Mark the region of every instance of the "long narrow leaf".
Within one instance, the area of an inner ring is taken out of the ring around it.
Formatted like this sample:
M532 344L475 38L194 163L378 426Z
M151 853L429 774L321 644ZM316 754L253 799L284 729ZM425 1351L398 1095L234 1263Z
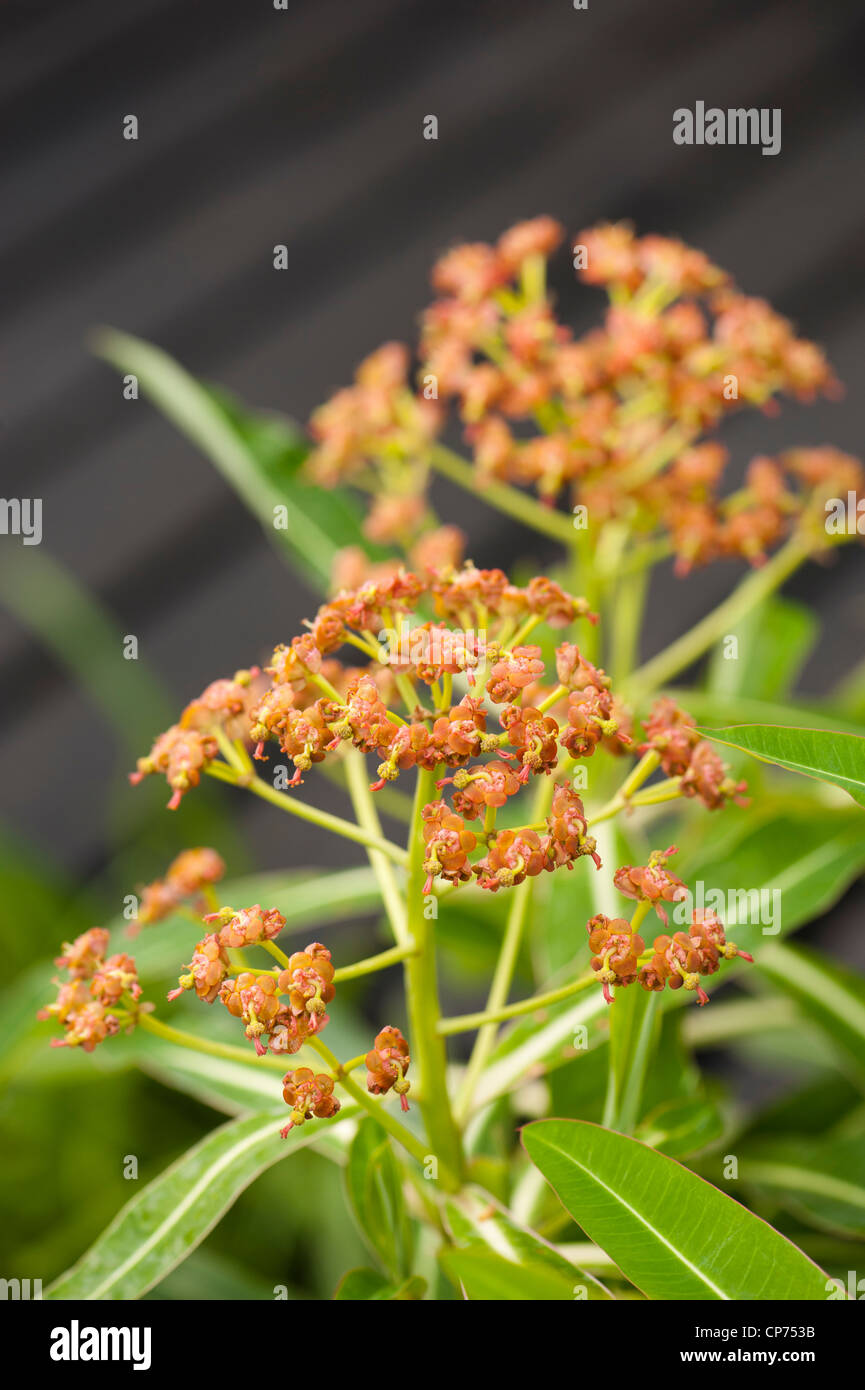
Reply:
M129 1300L138 1299L188 1256L202 1242L245 1188L270 1166L315 1141L320 1123L292 1130L285 1141L278 1134L283 1114L274 1109L231 1122L209 1134L133 1198L83 1257L48 1289L47 1298L67 1300Z
M825 1300L828 1277L786 1238L731 1198L673 1160L635 1140L582 1121L550 1120L533 1123L523 1130L523 1142L529 1154L579 1226L649 1298L671 1300Z
M246 410L227 393L206 387L167 354L150 343L115 330L103 329L94 336L95 351L119 370L136 375L143 393L209 458L293 564L319 589L326 589L337 549L351 543L365 545L358 511L344 494L317 488L299 478L298 471L308 448L304 435L289 421L277 416L260 416Z

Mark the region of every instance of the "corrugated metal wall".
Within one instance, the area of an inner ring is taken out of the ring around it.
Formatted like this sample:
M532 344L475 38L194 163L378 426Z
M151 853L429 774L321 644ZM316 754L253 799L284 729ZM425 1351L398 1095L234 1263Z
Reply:
M89 356L84 339L92 325L106 322L160 343L197 372L301 419L383 338L410 336L432 258L451 240L492 237L516 219L550 211L575 231L594 220L620 217L692 241L826 345L849 391L842 404L786 409L780 420L735 420L726 437L740 462L759 450L827 440L859 453L865 439L865 198L861 4L815 0L656 0L593 0L580 12L567 0L315 0L275 12L269 0L3 0L2 13L3 222L0 231L3 493L44 498L44 547L103 598L180 704L211 679L270 650L312 606L209 465L143 402L124 402L116 376ZM56 856L82 875L98 869L106 850L105 816L116 751L104 721L55 662L0 610L2 818L23 835L43 838ZM822 611L831 631L806 679L814 689L862 653L861 553L825 572L813 569L796 584ZM674 147L671 111L700 99L710 104L782 107L783 152ZM716 569L685 586L661 580L645 650L658 646L734 583L734 569ZM458 506L478 562L496 563L531 539L442 486L442 510ZM285 862L285 831L253 807L243 810L265 863ZM588 324L600 301L571 285L563 267L559 289L571 313ZM291 853L300 863L327 853L318 837L297 836ZM439 116L439 142L421 139L424 114ZM288 244L289 270L272 270L272 247ZM137 143L121 138L125 114L140 119Z

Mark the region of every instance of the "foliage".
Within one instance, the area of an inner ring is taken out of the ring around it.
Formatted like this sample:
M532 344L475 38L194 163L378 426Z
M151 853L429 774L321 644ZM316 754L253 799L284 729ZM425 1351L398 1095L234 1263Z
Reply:
M611 301L602 331L576 343L553 319L544 266L559 234L542 218L506 234L494 248L457 248L435 268L436 303L423 322L418 393L407 384L407 354L387 344L313 420L314 454L290 420L256 415L138 339L103 329L96 347L210 457L297 573L330 597L291 647L206 689L139 761L132 780L165 773L188 838L217 845L183 852L139 894L138 920L92 929L93 908L9 842L0 858L5 900L40 923L7 997L0 1048L16 1116L34 1125L15 1161L31 1168L55 1107L63 1135L48 1236L28 1206L11 1221L18 1257L56 1274L48 1298L316 1297L344 1300L822 1299L865 1242L861 1174L865 984L853 970L785 937L831 909L865 868L861 671L820 703L792 693L817 634L814 616L776 592L795 568L846 539L822 526L825 501L857 478L855 461L824 448L756 462L740 492L720 497L721 454L703 438L728 411L724 383L735 366L745 406L834 387L821 354L689 248L609 227L582 234L587 281L606 284ZM145 734L164 701L153 679L110 698L111 621L50 561L41 603L23 601L14 574L3 576L16 612L98 695L124 736ZM206 780L233 786L365 849L369 867L248 875L219 807L194 808ZM561 547L561 567L522 586L460 562L460 534L435 516L429 485L438 471ZM735 555L755 565L715 610L640 667L637 655L652 566L673 554L679 571ZM751 1111L703 1065L707 1050L744 1042L777 1072L781 1098ZM351 815L326 814L296 789L321 770L342 786ZM455 404L468 432L471 462L443 445L444 403ZM144 817L105 879L123 882L132 852L159 844ZM116 1153L136 1154L143 1171L130 1196ZM409 822L404 845L385 835L378 811ZM95 1198L86 1215L70 1200L84 1170ZM440 979L467 1004L444 1017ZM352 960L359 919L381 914ZM172 1006L154 1006L185 960ZM57 966L67 977L38 1023ZM674 685L706 655L709 664L690 686ZM275 743L283 764L255 771ZM192 998L214 1005L205 1031ZM403 971L404 997L386 984Z

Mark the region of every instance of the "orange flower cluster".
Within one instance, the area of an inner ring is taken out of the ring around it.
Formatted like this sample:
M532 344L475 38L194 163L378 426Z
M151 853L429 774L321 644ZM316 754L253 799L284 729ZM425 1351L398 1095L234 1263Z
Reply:
M401 1107L405 1112L410 1109L407 1096L411 1084L405 1079L410 1063L410 1057L408 1043L399 1029L393 1026L387 1026L376 1035L373 1047L366 1055L365 1061L367 1069L367 1090L374 1095L386 1094L392 1088L400 1097Z
M256 666L248 670L238 671L231 680L221 679L214 682L184 710L178 723L159 736L148 755L138 760L136 771L130 774L130 781L135 785L148 775L158 772L164 775L172 791L169 807L176 810L185 792L199 784L201 775L218 754L219 744L215 734L216 730L230 738L238 737L244 730L249 709L255 700L260 672Z
M709 809L718 809L731 798L741 805L748 804L742 795L746 789L745 781L735 782L727 776L727 768L711 744L701 738L691 717L676 706L672 699L664 697L655 702L649 717L643 724L648 738L639 751L655 750L660 755L660 764L668 777L679 777L682 795L699 798Z
M291 1117L288 1124L280 1131L282 1138L286 1137L292 1128L301 1125L311 1118L329 1118L340 1112L340 1103L333 1095L334 1079L325 1073L314 1074L311 1069L306 1067L287 1072L283 1080L283 1097L286 1103L292 1107Z
M607 1003L614 1002L610 986L624 987L637 982L648 991L683 988L696 993L698 1005L709 1003L709 997L700 984L700 977L717 973L722 959L729 960L738 956L752 963L753 957L726 940L724 925L712 911L695 909L688 930L657 936L648 951L641 935L633 932L631 923L622 918L611 919L601 913L586 923L592 955L591 966L602 986ZM634 876L635 885L645 881L644 876L657 879L659 871L650 861L650 868L619 870L620 874ZM629 897L641 896L643 901L658 901L648 895L656 885L642 893L627 891L620 883L616 883ZM673 876L659 872L674 884L680 883Z
M210 888L224 876L225 864L218 852L210 848L199 847L184 851L173 860L162 879L155 880L141 888L139 907L136 920L128 930L128 935L135 935L141 926L152 925L171 915L179 906L186 905L203 916L207 903L201 895L203 889Z
M619 753L632 747L630 713L614 698L608 677L567 640L555 648L555 676L548 679L543 647L524 640L542 623L555 630L579 617L594 621L586 602L541 576L518 588L499 570L480 570L468 564L424 577L405 570L341 593L320 608L305 633L276 648L267 672L271 682L247 713L246 736L259 760L271 742L295 765L289 787L301 784L304 774L349 743L377 760L376 791L412 768L449 771L435 783L439 791L452 786L452 801L432 800L421 810L428 892L437 877L455 885L474 879L491 892L590 856L601 867L579 794L564 782L553 789L549 813L541 823L519 827L510 804L532 777L561 775L602 747ZM681 778L680 791L715 810L745 789L731 779L714 749L697 735L693 721L669 700L660 700L647 720L644 750L655 749L668 776ZM200 943L184 985L211 999L228 974L223 947L243 944L227 939L225 926L217 939ZM344 666L335 654L346 645L368 656L366 666ZM457 680L465 692L455 698ZM498 813L508 822L496 828Z
M728 455L720 445L700 442L730 412L748 405L773 413L781 393L805 402L840 389L819 347L801 338L765 301L744 295L704 254L670 238L637 235L623 222L580 232L572 248L575 267L583 283L605 287L610 300L601 325L578 338L557 318L546 290L546 260L563 242L564 228L547 216L511 227L494 245L475 243L454 247L435 264L431 280L438 297L423 315L416 391L409 382L409 349L389 342L361 363L353 386L340 392L312 416L311 475L326 486L349 482L373 494L365 530L371 540L400 545L416 569L459 562L461 537L453 528L438 528L424 496L439 434L453 405L471 450L478 492L492 479L535 490L544 503L583 507L590 527L614 517L624 520L636 535L667 535L681 573L720 557L740 556L758 565L805 513L816 515L814 492L827 485L837 497L865 482L859 462L826 447L753 460L743 488L722 500L718 492ZM353 550L339 577L354 584L363 576L362 557Z
M50 1040L53 1047L81 1047L84 1052L92 1052L96 1045L125 1028L131 1030L140 1012L153 1006L139 1003L141 992L134 959L123 952L106 957L110 935L104 928L94 927L64 946L64 954L56 959L55 964L66 969L68 980L54 982L58 987L57 999L38 1012L39 1019L55 1018L64 1026L65 1037Z

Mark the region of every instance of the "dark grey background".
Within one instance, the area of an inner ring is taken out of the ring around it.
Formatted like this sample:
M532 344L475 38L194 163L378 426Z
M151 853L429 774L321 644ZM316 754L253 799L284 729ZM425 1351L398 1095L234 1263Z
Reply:
M862 452L865 206L861 4L805 0L594 0L580 13L566 0L314 0L278 13L267 0L5 0L2 9L3 218L1 244L3 495L44 498L44 546L103 600L180 706L212 678L266 654L313 606L209 464L144 402L123 402L118 377L89 356L84 339L92 325L106 322L161 344L196 372L301 420L331 390L347 380L357 359L387 337L411 338L433 258L453 240L492 238L514 221L548 211L574 232L596 220L628 217L642 230L679 235L709 252L747 291L764 295L827 348L849 390L843 403L786 408L778 420L743 415L725 432L738 468L755 452L824 441ZM87 881L110 853L111 792L121 772L116 741L104 719L51 655L0 607L2 821ZM827 629L804 686L817 691L855 662L863 647L862 556L853 546L829 571L813 567L791 587L821 612ZM769 159L754 148L681 148L672 143L672 110L695 103L782 107L782 153ZM724 594L740 575L733 565L678 583L661 576L643 644L648 655ZM329 843L237 798L259 863L328 862ZM469 528L474 559L496 564L538 542L441 484L440 508ZM573 287L565 257L555 280L569 315L588 326L602 307L597 292ZM272 246L289 245L289 271L272 270ZM139 141L121 139L122 117L139 116ZM421 138L425 114L439 116L438 143ZM137 793L161 805L163 786Z

